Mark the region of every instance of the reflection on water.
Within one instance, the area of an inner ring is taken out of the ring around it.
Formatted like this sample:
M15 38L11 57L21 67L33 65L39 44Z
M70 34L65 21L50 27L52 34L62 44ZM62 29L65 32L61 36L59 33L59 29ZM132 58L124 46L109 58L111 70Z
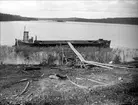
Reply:
M29 35L35 37L33 36L37 35L39 40L82 40L96 40L100 38L102 38L106 40L111 40L111 46L114 47L123 47L134 48L138 48L137 39L138 41L138 26L136 25L131 25L113 24L95 23L91 23L73 22L55 22L39 21L23 22L18 22L14 21L16 22L2 22L0 23L1 27L0 28L0 33L1 37L0 43L6 45L13 45L15 42L15 38L21 39L23 38L23 34L24 26L26 26L28 31L30 32Z

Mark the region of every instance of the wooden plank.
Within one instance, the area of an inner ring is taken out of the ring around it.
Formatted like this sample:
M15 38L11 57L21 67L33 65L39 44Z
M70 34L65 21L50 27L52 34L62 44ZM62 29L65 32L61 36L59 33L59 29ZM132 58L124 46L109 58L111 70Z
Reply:
M79 58L81 62L86 63L93 65L99 66L104 68L111 69L113 68L110 67L105 66L107 65L102 65L102 63L100 63L92 61L86 61L83 57L74 47L70 42L67 42L70 47L78 57Z
M70 42L67 42L69 46L78 57L79 58L81 62L93 65L99 66L104 68L113 69L112 67L118 68L122 68L126 69L128 67L122 67L114 65L102 63L97 62L93 61L88 61L84 59L82 55L78 52Z

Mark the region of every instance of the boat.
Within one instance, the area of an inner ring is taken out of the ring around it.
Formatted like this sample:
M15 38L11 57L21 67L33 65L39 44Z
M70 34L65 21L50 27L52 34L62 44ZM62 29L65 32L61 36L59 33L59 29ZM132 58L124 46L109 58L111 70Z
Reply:
M24 30L23 36L23 40L17 39L15 39L15 46L26 46L30 47L28 46L33 47L50 47L54 46L53 47L55 46L68 45L67 42L71 42L73 46L78 47L88 47L86 46L95 47L110 48L110 45L111 41L109 40L97 39L99 40L37 40L37 36L35 36L35 40L33 40L33 37L29 38L29 31Z

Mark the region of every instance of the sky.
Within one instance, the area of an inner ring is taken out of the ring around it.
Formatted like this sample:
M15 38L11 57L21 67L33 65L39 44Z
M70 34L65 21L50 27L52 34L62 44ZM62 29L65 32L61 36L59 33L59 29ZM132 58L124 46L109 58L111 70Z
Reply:
M34 17L40 17L42 18L47 17L45 18L52 17L72 17L91 18L99 18L116 17L138 17L138 0L59 0L61 1L57 0L27 0L13 0L15 1L9 0L6 1L0 0L0 12L4 13L15 14L23 16Z

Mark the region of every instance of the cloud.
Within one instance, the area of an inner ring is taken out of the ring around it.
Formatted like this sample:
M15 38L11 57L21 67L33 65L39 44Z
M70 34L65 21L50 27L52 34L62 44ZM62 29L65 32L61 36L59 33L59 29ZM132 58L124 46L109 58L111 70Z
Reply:
M37 1L39 0L33 1L28 1L24 0L26 1L0 1L0 10L1 12L12 13L27 16L43 17L47 16L52 17L52 16L65 17L70 16L68 17L76 16L89 17L87 18L98 17L106 17L128 16L138 16L138 1L134 0L84 0L78 0L74 1L72 0L70 1L66 0L62 1L64 0L57 1L59 0L50 0L52 1L47 0L43 1L44 0Z

